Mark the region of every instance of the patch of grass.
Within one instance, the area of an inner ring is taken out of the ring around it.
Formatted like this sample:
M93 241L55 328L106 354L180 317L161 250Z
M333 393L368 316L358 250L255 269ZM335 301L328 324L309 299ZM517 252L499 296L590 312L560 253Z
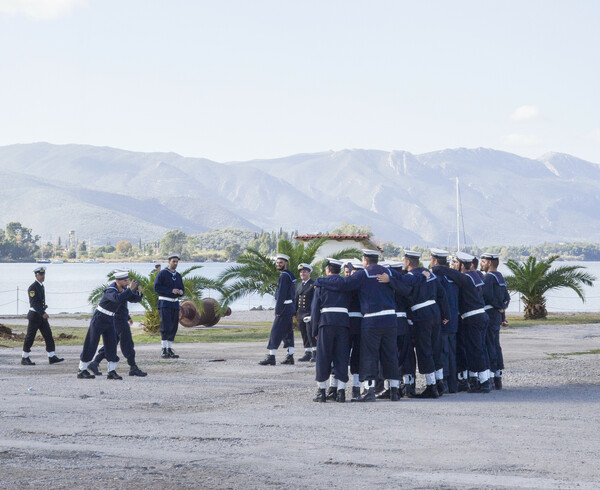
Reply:
M581 355L600 354L600 349L591 349L593 350L575 352L565 353L547 353L548 356L553 359L565 358L569 356Z
M262 326L258 327L230 328L223 328L179 329L176 338L176 343L205 343L228 342L244 342L267 341L270 334L270 326ZM133 339L135 343L160 343L160 335L153 334L149 334L145 332L134 333Z
M550 314L546 319L536 320L527 320L523 319L522 315L507 315L507 319L509 323L509 328L513 328L526 327L538 325L553 325L557 324L561 325L590 324L600 323L600 314L596 313L582 313L574 315L556 314Z

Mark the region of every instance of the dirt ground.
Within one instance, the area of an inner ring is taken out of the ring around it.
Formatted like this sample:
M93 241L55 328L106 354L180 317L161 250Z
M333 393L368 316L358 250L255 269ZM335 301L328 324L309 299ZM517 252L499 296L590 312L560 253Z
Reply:
M62 364L48 366L42 345L36 344L31 355L37 366L20 366L20 349L0 348L0 480L3 488L45 487L50 488L427 488L599 488L600 380L598 355L548 355L600 349L600 325L571 326L541 326L504 331L502 337L506 363L504 390L485 395L460 393L435 400L406 400L368 404L313 403L314 366L302 362L292 366L257 366L264 353L264 345L256 343L220 344L175 344L181 360L161 361L158 345L138 345L138 364L150 374L145 378L128 377L125 362L118 367L124 381L108 381L105 375L94 380L76 380L79 347L61 347L57 353L67 359Z

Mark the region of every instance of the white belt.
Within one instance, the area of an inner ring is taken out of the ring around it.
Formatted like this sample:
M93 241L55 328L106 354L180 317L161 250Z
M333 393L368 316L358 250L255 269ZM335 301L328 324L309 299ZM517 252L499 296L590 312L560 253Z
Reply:
M407 316L406 312L396 312L396 316L399 318L402 317L406 318Z
M180 300L177 298L172 298L163 296L159 296L158 299L160 301L178 302Z
M31 307L30 306L29 311L36 312L38 311L34 309L36 308Z
M395 315L396 311L392 309L390 310L383 310L378 312L372 313L368 313L363 315L364 318L389 315Z
M413 311L413 312L422 308L435 304L437 302L434 300L429 300L422 303L417 304L411 307L411 311Z
M349 317L362 318L364 318L363 317L362 313L358 312L349 312Z
M485 309L483 308L479 308L481 309L473 310L472 310L461 315L461 318L464 319L478 314L485 313Z
M327 307L320 309L320 313L343 313L348 314L348 310L347 308L339 307Z
M487 310L495 308L491 305L485 305L484 310Z
M97 311L101 311L100 312L105 314L109 316L114 316L115 314L115 313L103 308L104 307L98 306L96 307Z
M293 300L286 300L282 303L285 304L292 304L293 302Z

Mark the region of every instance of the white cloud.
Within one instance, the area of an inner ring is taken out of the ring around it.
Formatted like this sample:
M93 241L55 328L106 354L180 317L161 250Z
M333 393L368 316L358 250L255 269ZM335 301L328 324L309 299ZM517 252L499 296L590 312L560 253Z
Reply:
M588 135L593 141L600 142L600 127L593 129Z
M42 21L55 19L68 14L75 8L87 4L87 0L0 0L0 15L3 14L14 16L23 15L34 20Z
M540 115L539 107L535 106L525 105L517 108L511 115L511 119L518 121L537 119Z
M504 137L504 143L511 146L522 147L529 147L539 145L541 142L540 138L534 135L515 134L511 134Z

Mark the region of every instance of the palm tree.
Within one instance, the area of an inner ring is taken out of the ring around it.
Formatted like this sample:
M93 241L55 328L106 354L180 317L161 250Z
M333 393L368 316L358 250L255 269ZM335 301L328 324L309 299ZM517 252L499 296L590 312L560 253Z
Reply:
M519 292L524 303L524 319L539 319L547 317L545 293L553 289L570 288L585 302L585 297L582 286L591 286L596 278L592 275L583 271L584 267L580 266L563 266L551 268L552 263L560 256L554 255L545 260L538 260L534 257L530 256L523 264L511 259L505 263L513 275L505 278L508 290Z
M244 253L237 258L239 265L235 265L228 268L219 276L218 281L224 285L227 281L236 280L231 285L224 287L224 297L227 302L232 302L242 297L255 293L261 295L274 294L280 274L273 259L254 248L248 247ZM307 263L312 265L316 275L323 275L323 261L314 263L317 250L324 243L329 240L326 236L306 243L300 242L294 246L290 240L282 239L278 241L278 252L289 256L288 269L296 275L299 263ZM333 254L332 258L358 258L362 255L360 249L348 248Z
M158 271L153 271L147 276L143 275L131 270L129 275L132 280L137 280L142 288L143 297L140 303L145 310L144 319L142 323L146 332L154 333L158 331L160 326L160 314L158 308L158 296L154 289L154 282ZM200 314L202 314L203 308L203 291L207 289L215 289L223 295L222 287L220 282L200 276L191 276L190 273L195 270L199 269L203 266L193 266L181 272L182 277L186 294L184 298L192 301L196 306ZM89 296L88 301L95 307L99 302L108 284L102 284L95 288ZM109 281L114 280L114 273L112 272L107 275ZM226 304L222 304L221 307L226 309Z

